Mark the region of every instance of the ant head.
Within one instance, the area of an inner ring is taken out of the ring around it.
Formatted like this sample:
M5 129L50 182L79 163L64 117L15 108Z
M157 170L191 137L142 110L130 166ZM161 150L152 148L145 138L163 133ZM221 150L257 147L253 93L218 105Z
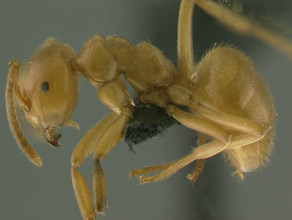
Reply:
M56 42L54 39L48 39L39 47L25 67L19 83L19 92L22 99L25 100L24 103L28 103L29 108L22 106L24 110L26 118L35 128L43 130L45 136L49 143L58 146L58 140L61 136L54 134L55 130L69 121L73 111L77 102L78 94L77 75L73 70L71 66L71 60L74 56L74 52L72 48L67 45Z

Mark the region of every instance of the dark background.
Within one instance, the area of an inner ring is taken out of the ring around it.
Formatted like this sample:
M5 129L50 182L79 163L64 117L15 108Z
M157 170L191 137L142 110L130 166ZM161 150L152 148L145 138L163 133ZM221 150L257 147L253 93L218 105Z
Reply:
M163 51L176 64L176 36L179 0L88 0L84 1L72 0L58 0L44 1L30 0L22 1L0 0L0 73L0 118L1 122L0 175L0 219L11 220L19 219L28 220L61 220L65 219L80 220L81 216L73 192L70 174L70 157L75 145L90 127L106 115L108 111L96 97L96 89L89 85L85 79L81 78L79 102L72 118L79 123L81 128L80 132L70 128L62 128L62 146L57 149L32 137L31 142L43 160L44 165L41 169L34 166L23 156L11 134L7 123L4 97L8 63L12 59L27 60L38 45L48 37L54 37L70 45L78 52L86 40L95 34L110 35L116 34L129 38L133 44L148 40ZM291 75L292 62L281 53L276 51L260 41L236 35L221 27L217 22L201 11L196 9L194 17L194 53L198 60L210 46L223 41L235 45L253 59L256 66L264 77L274 97L279 116L277 122L277 137L275 143L275 149L268 168L256 173L249 174L242 184L229 175L234 171L223 162L221 156L216 156L207 160L204 172L193 186L185 177L194 168L195 164L183 169L169 179L155 184L139 185L138 180L131 180L128 175L129 169L170 161L189 152L191 147L195 146L195 133L181 126L176 126L168 130L168 134L162 138L155 138L135 147L136 155L128 151L128 146L122 141L108 156L102 163L107 178L109 195L106 215L97 219L165 219L169 220L182 219L186 220L199 219L246 219L253 220L264 219L268 220L292 218L292 163L291 132L292 128ZM262 20L269 26L291 38L291 19L292 1L268 1L244 1L244 12L258 20ZM93 160L90 156L80 170L91 185Z

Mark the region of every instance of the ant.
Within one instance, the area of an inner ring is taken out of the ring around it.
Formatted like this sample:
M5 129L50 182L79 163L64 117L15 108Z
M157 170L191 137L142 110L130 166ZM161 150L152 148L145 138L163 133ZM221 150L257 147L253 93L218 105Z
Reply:
M37 166L42 167L42 161L25 137L20 127L15 110L15 101L19 103L28 122L54 146L58 146L61 135L56 133L57 129L66 124L79 129L78 124L70 119L77 102L78 91L77 78L80 75L86 78L97 90L98 99L112 111L109 115L92 127L77 145L72 154L71 161L72 167L71 172L74 191L83 219L95 219L97 213L102 213L106 205L107 195L107 187L105 177L100 162L126 134L125 128L131 119L134 112L134 103L129 95L124 82L120 77L122 73L125 79L137 92L139 101L144 104L150 104L165 109L167 114L185 126L201 133L200 145L185 156L169 163L133 170L129 173L133 177L140 176L141 183L155 182L166 178L196 160L197 166L194 172L186 176L193 183L202 171L204 160L220 153L225 153L236 171L233 173L244 179L243 174L257 169L267 163L272 149L275 132L275 119L276 113L273 100L263 80L248 57L233 47L220 45L209 50L199 63L194 62L192 40L192 24L193 8L196 4L208 13L238 32L257 37L281 50L291 57L291 44L285 40L255 24L249 22L210 0L182 0L179 14L178 35L178 68L176 69L171 61L165 57L161 51L148 42L143 42L135 46L131 45L129 41L121 37L115 36L106 37L96 36L86 42L77 57L69 45L58 42L54 39L48 39L38 48L23 70L23 77L18 81L20 63L14 60L10 62L6 91L6 101L7 115L11 131L19 147L30 161ZM93 183L95 205L93 205L88 186L78 169L89 154L95 155ZM206 142L204 136L208 136L211 141ZM159 174L148 176L155 171ZM182 109L187 107L192 113Z

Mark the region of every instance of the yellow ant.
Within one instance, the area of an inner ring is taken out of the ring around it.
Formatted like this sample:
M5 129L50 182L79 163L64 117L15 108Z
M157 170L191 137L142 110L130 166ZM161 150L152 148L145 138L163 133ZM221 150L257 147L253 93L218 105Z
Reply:
M225 153L236 170L235 174L243 179L243 173L255 170L266 163L273 147L275 110L270 93L249 58L239 51L229 46L218 46L211 49L197 64L194 60L192 42L192 24L193 8L195 3L208 13L238 32L255 36L274 46L291 57L291 44L284 39L246 20L209 0L182 0L179 14L178 35L178 70L159 50L146 41L133 47L128 40L115 36L106 37L96 36L85 43L80 52L76 57L72 48L53 39L46 40L36 51L23 70L23 78L18 78L20 67L19 61L11 61L8 75L6 91L6 101L7 115L10 127L19 147L30 161L37 166L42 167L42 160L28 142L20 127L15 110L14 96L24 112L25 117L36 130L42 133L50 144L57 146L61 135L54 132L63 125L69 125L78 128L78 124L70 119L77 102L77 77L82 74L93 86L98 88L97 95L103 104L111 109L111 113L95 125L90 130L79 142L73 152L71 159L72 166L71 173L74 190L83 219L96 219L96 213L102 213L106 205L107 187L105 178L100 162L125 135L125 127L133 115L134 105L120 76L122 73L131 86L137 91L139 99L144 104L148 103L165 109L168 114L183 125L199 132L204 136L210 137L211 141L206 143L203 137L199 139L200 145L185 156L169 163L130 171L132 177L140 176L141 183L158 181L168 177L190 163L197 161L197 168L186 177L194 182L203 168L204 160L220 153ZM83 177L77 169L91 153L95 159L93 182L95 206L93 205L88 186ZM192 113L181 110L179 106L187 107ZM160 172L152 176L146 176L154 172Z

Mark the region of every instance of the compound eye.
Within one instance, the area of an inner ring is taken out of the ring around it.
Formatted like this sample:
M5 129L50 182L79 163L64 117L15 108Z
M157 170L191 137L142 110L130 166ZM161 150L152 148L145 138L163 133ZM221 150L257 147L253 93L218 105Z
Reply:
M42 82L41 86L40 87L40 88L43 93L47 93L49 90L49 83L47 82Z

